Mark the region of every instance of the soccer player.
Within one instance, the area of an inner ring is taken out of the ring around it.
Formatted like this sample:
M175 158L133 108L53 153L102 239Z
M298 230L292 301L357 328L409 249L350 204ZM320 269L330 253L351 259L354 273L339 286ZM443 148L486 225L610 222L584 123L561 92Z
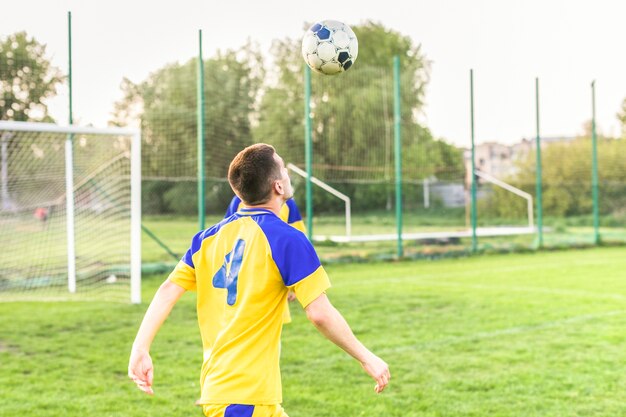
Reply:
M288 291L293 290L311 322L324 336L351 355L376 382L375 391L381 393L391 380L388 365L364 346L354 335L344 318L332 305L325 294L331 283L313 247L305 235L278 218L281 207L294 193L283 161L270 145L256 144L242 150L231 162L228 174L229 184L246 205L231 217L195 235L188 251L156 293L139 328L130 355L128 375L142 391L153 395L153 365L149 352L153 339L179 298L188 290L197 290L197 312L204 353L201 375L201 403L206 417L287 417L282 407L282 391L279 366L280 344L283 312Z

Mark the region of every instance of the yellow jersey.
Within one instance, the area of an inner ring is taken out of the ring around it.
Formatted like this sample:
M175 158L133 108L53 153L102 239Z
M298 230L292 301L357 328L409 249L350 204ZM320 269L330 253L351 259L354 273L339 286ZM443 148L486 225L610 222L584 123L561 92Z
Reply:
M306 234L306 229L298 208L292 197L281 206L279 214L279 218L298 230ZM225 218L229 217L235 213L240 209L245 207L241 199L235 195L232 199L226 211ZM283 321L285 325L292 321L288 302L284 312Z
M201 375L201 404L242 404L269 405L282 403L282 390L279 366L280 340L288 290L293 290L304 308L330 287L330 281L312 245L303 233L290 226L268 209L241 208L238 212L196 235L192 241L191 246L169 277L171 281L188 290L197 290L197 312L204 353Z

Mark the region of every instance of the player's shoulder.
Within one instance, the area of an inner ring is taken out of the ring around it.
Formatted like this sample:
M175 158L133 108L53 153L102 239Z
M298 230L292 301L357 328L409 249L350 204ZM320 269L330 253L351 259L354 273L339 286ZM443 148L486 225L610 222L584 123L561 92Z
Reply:
M199 233L195 236L201 240L203 240L217 234L226 226L235 221L240 217L236 213L226 217L219 222L199 232Z
M292 285L311 274L320 267L321 263L313 246L305 234L301 231L286 223L276 216L268 217L259 224L267 240L272 258L276 265L286 285Z
M222 230L224 226L236 220L236 215L228 217L206 229L200 231L195 234L192 239L191 244L188 250L182 259L186 264L194 268L194 263L192 257L198 252L208 239L217 234Z

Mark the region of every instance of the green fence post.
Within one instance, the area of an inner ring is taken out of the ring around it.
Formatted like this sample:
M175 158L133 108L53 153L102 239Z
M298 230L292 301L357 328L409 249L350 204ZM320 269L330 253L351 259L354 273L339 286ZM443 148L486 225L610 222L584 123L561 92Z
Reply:
M313 174L312 171L312 129L310 104L311 98L311 71L308 65L304 65L304 81L305 95L304 99L305 137L305 162L307 175L305 183L306 201L306 227L309 240L312 240L313 232L313 212L312 189L312 185L311 178Z
M540 127L539 96L539 80L537 76L535 81L536 103L536 199L537 221L537 244L538 248L543 247L543 221L542 214L543 216L542 203L542 165L541 150Z
M400 82L400 58L397 54L394 58L394 131L395 165L396 216L397 230L397 255L399 258L403 256L402 229L403 218L402 217L402 179L401 126L401 105Z
M597 245L600 243L599 223L599 207L598 172L597 149L596 120L595 97L595 80L591 83L592 95L592 188L593 210L594 238L594 244Z
M205 229L205 159L204 110L204 69L202 51L202 30L199 30L199 46L197 72L197 151L198 155L197 176L198 185L197 189L198 197L198 218L199 230Z
M474 92L473 73L473 69L470 69L470 106L471 140L471 216L472 238L472 252L477 252L477 214L476 201L477 197L475 167L475 146L474 123Z

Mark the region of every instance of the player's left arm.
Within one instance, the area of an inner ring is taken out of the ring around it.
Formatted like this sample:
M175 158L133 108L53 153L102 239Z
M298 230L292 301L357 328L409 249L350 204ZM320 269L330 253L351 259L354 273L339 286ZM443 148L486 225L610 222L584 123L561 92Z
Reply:
M152 360L150 356L150 348L153 340L162 325L170 313L175 304L186 291L183 287L167 279L160 287L149 306L141 324L133 344L129 361L128 370L128 375L135 383L139 389L149 394L153 394L153 367Z

